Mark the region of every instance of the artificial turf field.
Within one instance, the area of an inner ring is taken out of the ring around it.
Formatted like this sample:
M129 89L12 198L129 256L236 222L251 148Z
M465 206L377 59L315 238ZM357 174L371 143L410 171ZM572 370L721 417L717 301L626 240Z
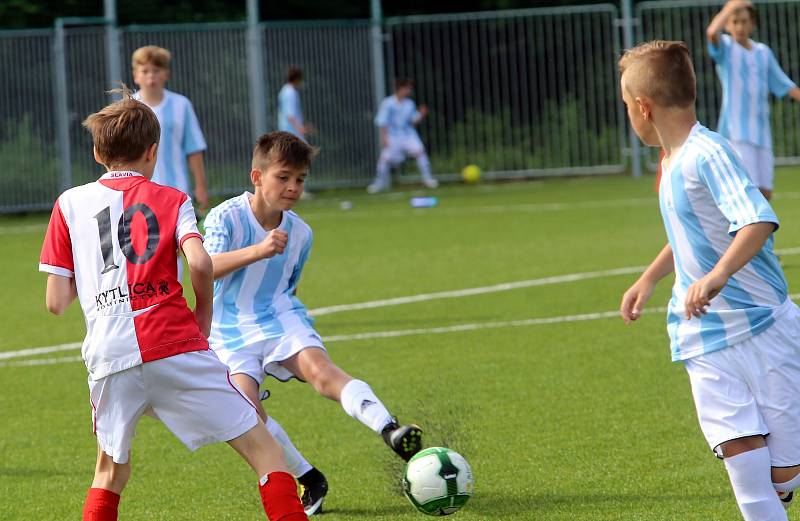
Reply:
M556 277L511 289L328 313L318 316L316 324L334 360L352 374L366 380L400 420L418 422L425 430L425 445L446 445L466 456L475 474L476 493L456 519L629 520L740 520L722 463L713 457L700 434L684 369L670 361L664 313L657 311L626 327L613 312L635 275L602 271L646 265L666 242L650 178L601 177L439 188L439 207L417 211L408 207L409 191L367 197L360 192L323 193L295 208L315 230L314 247L298 293L309 309ZM47 215L0 218L2 249L0 320L0 520L78 520L96 459L85 370L74 347L38 355L11 353L29 348L79 342L85 330L77 303L62 318L47 315L43 302L45 276L35 271ZM301 383L267 382L272 395L264 407L281 422L305 456L326 474L331 485L322 520L422 520L401 493L402 465L377 436ZM254 474L222 443L190 454L162 425L147 417L139 425L133 448L133 475L120 504L120 520L263 520ZM800 249L800 204L800 169L778 170L776 210L783 223L775 239L792 293L800 293ZM663 307L668 299L671 277L655 292L649 307ZM343 199L353 202L350 212L339 208ZM602 272L565 279L562 275ZM797 505L789 518L800 519Z

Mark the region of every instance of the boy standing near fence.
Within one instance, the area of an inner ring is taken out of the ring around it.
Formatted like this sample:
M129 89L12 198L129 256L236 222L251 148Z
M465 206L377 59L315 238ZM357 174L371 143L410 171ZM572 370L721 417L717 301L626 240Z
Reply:
M695 115L696 81L688 47L682 42L654 41L627 51L619 62L622 93L632 127L646 145L663 147L666 156L658 199L669 242L632 287L623 295L620 311L627 324L639 318L658 281L675 271L675 281L667 319L673 360L684 364L690 381L701 429L711 449L724 461L738 505L746 521L786 521L785 507L800 484L800 310L788 296L786 280L773 250L773 233L778 227L778 220L766 199L751 182L738 155L726 139L698 123Z
M770 122L769 92L778 97L788 96L800 102L800 90L781 68L768 45L751 40L750 36L756 27L757 11L750 1L734 0L728 2L707 27L708 50L716 65L716 71L722 85L723 97L718 132L730 140L742 159L747 172L752 180L767 199L771 199L774 183L774 160ZM724 28L729 34L721 34Z
M161 134L158 159L152 181L178 189L192 197L187 170L191 171L195 186L194 196L201 212L208 208L208 192L206 182L203 156L207 146L192 104L186 97L166 89L165 85L170 76L171 54L168 50L155 46L147 46L137 49L132 56L133 81L140 87L135 97L145 103L155 112L161 126Z
M77 296L80 300L88 328L81 352L88 370L93 426L98 446L95 475L84 505L83 521L116 521L121 493L129 480L131 446L136 426L144 413L156 417L191 450L218 441L227 441L260 476L259 488L264 509L271 521L306 521L293 479L286 471L281 448L267 432L252 405L231 382L227 368L208 348L207 336L211 327L213 265L202 245L190 199L180 191L151 182L156 162L160 130L155 113L123 89L122 99L89 116L83 124L92 132L95 159L108 170L98 181L67 190L56 200L43 246L39 269L47 274L46 306L53 313L60 316ZM177 249L181 249L188 260L196 301L194 312L187 307L177 275Z

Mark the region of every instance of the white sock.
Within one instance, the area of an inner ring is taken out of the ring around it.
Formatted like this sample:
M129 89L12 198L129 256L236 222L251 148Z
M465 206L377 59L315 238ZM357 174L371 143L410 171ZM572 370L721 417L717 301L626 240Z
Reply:
M383 404L374 393L368 384L360 380L353 379L342 388L340 399L340 403L345 412L352 417L356 419L377 433L381 433L384 427L393 421L391 415Z
M742 453L724 460L736 499L745 521L787 521L786 512L777 495L771 479L771 462L768 448L764 447Z
M416 163L421 175L424 180L432 180L433 178L431 173L431 169L429 160L427 154L423 154L416 158Z
M300 453L293 444L285 431L278 422L269 416L266 423L266 428L283 449L288 470L296 479L301 476L313 468Z

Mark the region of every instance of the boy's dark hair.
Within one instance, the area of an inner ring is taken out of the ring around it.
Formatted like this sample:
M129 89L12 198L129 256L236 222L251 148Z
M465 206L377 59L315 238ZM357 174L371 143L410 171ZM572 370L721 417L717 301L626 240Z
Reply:
M626 74L625 79L626 88L633 97L645 96L664 108L674 107L686 108L694 105L696 98L696 78L688 47L684 42L657 40L640 44L624 53L619 62L620 74Z
M283 164L297 168L305 168L309 167L318 150L291 133L283 131L274 131L261 136L257 141L253 151L252 165L253 169L265 170L267 167L278 164Z
M396 78L394 84L395 90L399 90L399 89L404 87L413 88L414 83L412 79L404 77Z
M159 142L160 134L160 125L154 112L144 103L133 98L129 89L123 83L122 88L110 92L122 94L121 99L108 105L99 111L88 116L82 124L92 133L93 143L99 157L107 168L114 164L126 163L138 160L150 146Z
M294 65L290 65L287 70L287 77L286 81L289 83L293 83L298 81L302 81L303 77L303 72L301 68Z
M743 8L743 10L746 10L752 21L754 25L758 23L758 15L756 7L751 3Z

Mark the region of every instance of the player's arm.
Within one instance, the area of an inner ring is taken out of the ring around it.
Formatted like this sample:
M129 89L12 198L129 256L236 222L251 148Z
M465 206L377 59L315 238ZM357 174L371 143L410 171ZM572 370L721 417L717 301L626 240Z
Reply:
M791 89L790 89L787 94L789 96L796 101L800 102L800 87L795 87Z
M210 257L202 245L202 241L199 237L193 236L184 240L181 247L189 267L191 280L196 299L194 314L201 331L207 338L210 334L213 305L213 265Z
M412 119L412 124L415 126L419 125L425 118L429 112L427 105L422 104L424 105L420 105L417 111Z
M630 323L638 319L641 315L642 310L652 294L655 287L659 281L674 271L673 253L670 245L667 244L638 279L625 293L622 298L620 309L621 315L626 324Z
M717 15L712 20L707 28L706 32L707 40L716 48L719 44L720 37L729 17L736 11L751 5L751 2L744 0L732 0L727 2Z
M299 119L292 115L288 115L287 118L289 122L296 131L302 136L304 136L306 132L306 126L300 123Z
M284 230L276 229L271 231L265 239L259 243L239 249L215 254L210 257L213 263L213 276L214 280L224 277L237 270L260 260L272 257L283 253L285 249L288 239L287 233Z
M74 277L67 277L50 273L48 276L46 288L46 306L48 311L58 316L62 315L68 307L77 297L77 291Z
M776 230L776 224L771 222L758 222L745 226L739 230L728 248L712 270L706 276L689 286L685 301L685 310L687 321L692 316L699 317L707 312L705 308L710 306L710 302L723 288L731 276L737 272L749 262L761 249L769 237Z
M208 206L209 201L206 180L204 164L204 154L202 150L188 155L187 157L188 165L194 179L195 188L194 192L195 198L199 204L200 210L204 211Z

